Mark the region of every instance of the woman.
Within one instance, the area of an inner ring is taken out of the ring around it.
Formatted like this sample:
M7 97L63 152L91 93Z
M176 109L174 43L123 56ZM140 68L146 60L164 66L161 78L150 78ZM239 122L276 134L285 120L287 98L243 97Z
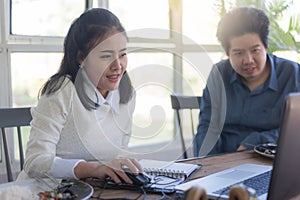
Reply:
M106 9L96 8L87 11L74 21L69 30L64 42L64 54L59 71L50 78L41 89L41 95L37 107L32 110L31 132L26 152L24 171L19 175L19 179L27 177L43 176L46 172L58 178L64 177L79 178L95 177L104 179L108 176L118 183L123 179L126 183L133 183L122 169L126 167L136 174L142 170L140 165L136 160L120 156L124 153L129 141L132 123L131 119L135 104L135 95L126 71L127 63L127 39L124 29L115 15Z

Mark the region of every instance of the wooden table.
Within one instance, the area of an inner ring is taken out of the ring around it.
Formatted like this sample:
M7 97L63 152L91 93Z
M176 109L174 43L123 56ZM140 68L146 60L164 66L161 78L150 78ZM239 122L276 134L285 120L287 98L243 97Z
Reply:
M213 173L241 164L249 163L258 164L272 165L272 159L270 158L263 157L257 154L253 151L242 151L233 153L207 157L184 160L185 163L202 164L202 168L191 176L189 179L190 180L206 176ZM103 190L99 188L95 187L94 190L95 190L94 194L91 199L137 199L141 200L144 199L144 195L142 193L138 192L123 190ZM146 199L154 200L155 199L161 199L162 195L160 194L147 194ZM171 198L176 199L176 194L167 195L165 199Z

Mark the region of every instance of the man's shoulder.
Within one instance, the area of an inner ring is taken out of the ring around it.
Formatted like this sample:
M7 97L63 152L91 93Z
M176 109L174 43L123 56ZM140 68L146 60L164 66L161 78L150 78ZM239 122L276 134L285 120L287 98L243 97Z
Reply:
M223 59L219 61L219 62L215 64L218 68L230 67L230 63L228 57L227 59Z
M273 54L270 54L268 55L270 60L272 61L270 62L273 62L276 67L281 67L285 66L283 67L289 66L294 68L296 68L294 67L299 68L299 63L296 62L282 57L279 57Z
M280 77L281 80L287 80L285 79L293 80L292 77L294 77L297 79L298 79L300 75L300 71L299 67L300 67L298 63L288 59L276 56L271 54L269 57L274 66L273 68L278 78Z

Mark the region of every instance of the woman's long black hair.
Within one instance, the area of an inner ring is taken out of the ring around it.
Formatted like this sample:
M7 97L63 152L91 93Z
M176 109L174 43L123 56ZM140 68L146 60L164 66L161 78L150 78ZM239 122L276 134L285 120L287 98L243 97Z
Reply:
M108 10L100 8L93 8L85 12L78 18L73 22L64 41L64 55L59 69L57 73L50 77L50 79L45 83L41 89L40 94L43 95L49 95L54 93L61 87L63 82L66 77L70 78L73 83L74 83L80 65L79 60L83 60L94 47L98 45L101 41L110 31L115 30L121 33L126 37L125 30L116 16ZM119 88L120 94L120 103L127 103L131 99L132 95L132 88L130 79L127 73L125 72L120 82Z

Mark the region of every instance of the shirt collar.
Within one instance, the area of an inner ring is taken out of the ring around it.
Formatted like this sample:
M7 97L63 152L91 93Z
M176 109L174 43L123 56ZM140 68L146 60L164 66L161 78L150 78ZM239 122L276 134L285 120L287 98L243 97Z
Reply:
M278 86L277 77L276 75L274 63L273 56L270 56L268 53L267 55L267 59L269 60L270 64L270 76L268 80L269 80L268 87L273 90L276 91L278 90ZM230 83L232 83L236 81L240 81L240 82L242 81L240 76L234 71L236 70L233 70L233 74L232 72Z
M269 59L270 65L270 71L271 69L270 73L269 86L269 88L275 91L279 90L278 89L278 83L277 76L276 74L274 61L273 56L272 56L268 54L267 57L268 61Z
M104 104L109 105L110 105L111 108L117 113L119 113L119 99L120 101L119 91L117 88L116 90L110 91L109 91L106 99L104 99L104 98L98 90L97 93L97 94L99 98L98 99L98 105L100 106Z
M232 83L236 81L237 81L238 77L238 75L235 70L232 70L232 73L230 83Z

